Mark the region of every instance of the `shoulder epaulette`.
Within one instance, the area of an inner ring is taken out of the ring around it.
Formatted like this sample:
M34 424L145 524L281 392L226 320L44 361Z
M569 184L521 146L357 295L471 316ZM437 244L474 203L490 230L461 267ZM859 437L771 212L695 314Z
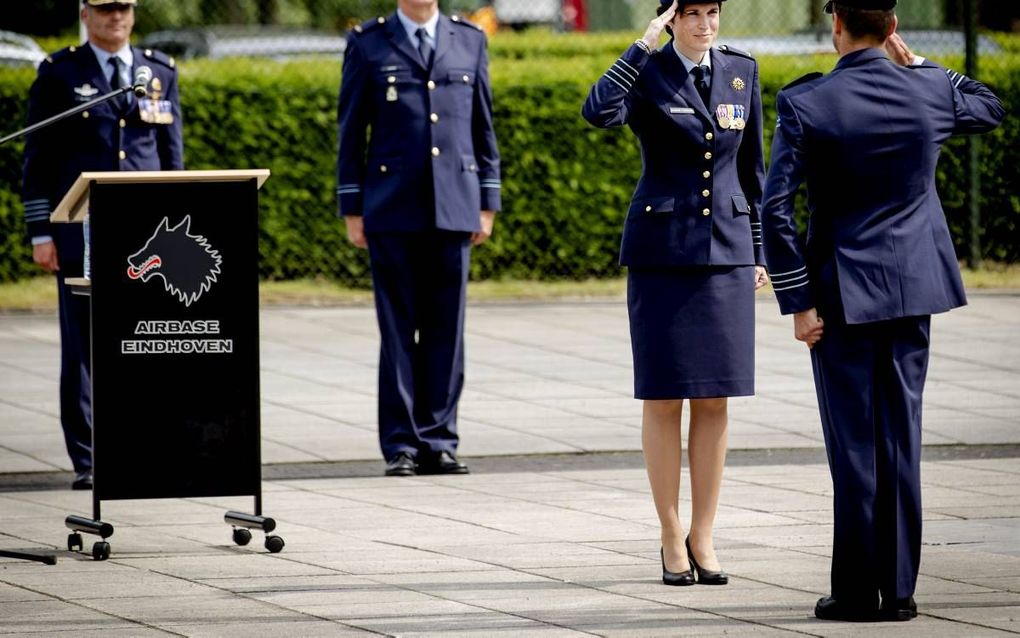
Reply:
M374 19L369 20L359 25L357 25L352 29L355 33L359 34L371 31L385 24L388 19L382 15Z
M451 22L464 26L472 28L479 31L483 31L481 27L463 18L458 15L451 15L450 18Z
M81 50L83 47L79 45L72 45L51 54L45 58L46 62L51 64L58 63L69 58L74 54Z
M805 75L784 86L782 90L786 90L809 82L815 80L824 76L824 74L820 72L813 72Z
M725 44L718 46L719 50L725 53L742 57L749 59L753 61L756 59L749 53L735 48Z
M174 58L160 51L152 49L145 49L143 52L144 57L148 60L159 63L171 69L176 69L176 62Z

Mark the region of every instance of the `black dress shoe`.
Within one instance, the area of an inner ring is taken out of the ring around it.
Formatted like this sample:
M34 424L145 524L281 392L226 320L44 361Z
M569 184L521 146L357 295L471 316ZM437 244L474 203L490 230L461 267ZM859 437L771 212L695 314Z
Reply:
M87 470L85 471L76 473L75 477L71 485L71 490L91 490L93 487L93 475L92 470Z
M692 569L689 569L683 572L670 572L666 567L664 560L664 550L660 547L660 558L662 566L662 580L663 584L673 586L687 586L694 585L696 581Z
M902 599L894 599L887 602L884 599L879 612L882 619L888 621L908 621L917 617L917 607L913 597Z
M407 452L401 452L387 462L385 473L386 476L414 476L416 469L415 461Z
M853 622L873 622L880 619L877 606L843 603L828 595L818 600L815 609L815 616L820 619Z
M418 465L418 474L468 474L469 470L467 466L461 462L450 452L444 451L431 458L423 459Z
M698 564L692 551L688 537L685 541L685 545L688 553L689 561L697 575L697 580L699 584L710 585L724 585L728 584L728 574L723 571L713 571L705 569Z

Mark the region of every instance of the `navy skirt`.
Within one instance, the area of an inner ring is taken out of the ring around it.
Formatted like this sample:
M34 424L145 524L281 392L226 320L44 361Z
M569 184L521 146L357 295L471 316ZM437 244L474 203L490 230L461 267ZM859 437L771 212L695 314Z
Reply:
M754 395L754 266L733 267L631 268L628 272L628 306L635 378L635 398L648 400L668 400L688 398L711 398Z

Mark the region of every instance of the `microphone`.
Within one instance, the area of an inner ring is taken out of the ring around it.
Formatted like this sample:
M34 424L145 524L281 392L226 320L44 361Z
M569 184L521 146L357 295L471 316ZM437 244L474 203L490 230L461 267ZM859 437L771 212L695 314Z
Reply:
M153 77L152 69L148 66L141 66L136 69L134 78L133 91L138 98L144 98L147 94L148 86Z

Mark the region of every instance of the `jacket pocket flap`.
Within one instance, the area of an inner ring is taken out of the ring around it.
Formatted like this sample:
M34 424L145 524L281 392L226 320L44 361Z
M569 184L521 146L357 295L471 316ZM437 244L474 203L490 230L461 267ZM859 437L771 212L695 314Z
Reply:
M400 169L402 162L402 158L398 157L389 157L370 160L368 164L370 173L384 174L396 171Z
M454 84L465 84L472 85L475 79L475 75L473 71L469 70L450 70L447 77L449 83Z
M675 197L659 197L635 199L631 204L629 214L634 215L657 213L670 213L674 211L675 207Z
M733 195L732 198L734 209L734 215L746 214L745 215L750 214L749 206L745 197L741 195Z

